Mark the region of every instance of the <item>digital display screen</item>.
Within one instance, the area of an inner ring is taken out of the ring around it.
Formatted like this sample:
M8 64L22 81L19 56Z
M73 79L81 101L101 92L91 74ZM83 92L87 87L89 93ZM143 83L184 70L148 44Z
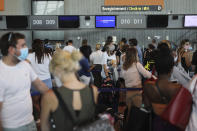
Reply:
M185 16L184 25L184 27L197 27L197 16L196 15L192 15L190 16Z
M153 28L151 27L155 28L166 27L168 26L168 15L148 15L147 22L147 27L149 28Z
M28 21L27 16L6 16L6 20L7 28L27 28L28 26Z
M59 16L58 19L59 23L58 21L59 25L59 28L78 28L80 25L80 20L79 16Z
M116 16L96 16L95 21L96 19L96 28L115 28L116 26Z

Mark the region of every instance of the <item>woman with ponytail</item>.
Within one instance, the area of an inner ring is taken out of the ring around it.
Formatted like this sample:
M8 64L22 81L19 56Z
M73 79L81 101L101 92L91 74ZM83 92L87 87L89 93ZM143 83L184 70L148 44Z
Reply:
M38 76L40 80L41 80L45 83L48 88L52 88L52 84L51 75L49 71L49 64L52 56L45 52L44 43L39 39L35 39L32 44L32 53L29 54L27 58L27 60L31 65L35 72ZM32 85L31 88L31 92L33 103L33 113L35 117L36 123L39 123L40 121L40 104L41 96L38 90Z

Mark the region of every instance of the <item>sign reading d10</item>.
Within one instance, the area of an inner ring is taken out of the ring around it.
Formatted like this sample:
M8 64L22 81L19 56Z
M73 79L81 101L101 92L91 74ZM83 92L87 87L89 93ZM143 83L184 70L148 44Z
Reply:
M139 16L131 15L131 16L129 15L127 16L117 16L117 28L146 28L146 16L141 16L137 15Z
M57 16L31 16L31 29L57 29L58 27Z

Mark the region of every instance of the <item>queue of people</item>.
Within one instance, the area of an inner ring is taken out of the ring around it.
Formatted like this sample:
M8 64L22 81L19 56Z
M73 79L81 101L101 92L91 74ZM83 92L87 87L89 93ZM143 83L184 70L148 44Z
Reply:
M169 41L165 40L158 43L154 39L147 49L143 51L140 47L136 38L132 38L127 41L124 37L118 45L113 42L111 36L108 37L104 46L97 44L94 52L86 39L82 41L82 46L79 51L75 48L72 40L68 41L66 46L62 49L57 47L55 51L44 41L37 39L32 42L32 50L28 49L26 43L24 34L9 32L1 37L0 42L0 48L3 56L0 62L0 131L35 131L39 130L46 131L63 131L67 130L71 131L79 125L90 124L98 114L102 101L98 101L103 87L109 86L108 81L113 81L109 92L116 88L121 92L120 88L117 83L121 80L126 96L124 99L126 108L124 119L117 115L120 95L113 95L108 99L115 99L117 106L107 107L102 107L106 113L109 109L113 110L111 115L115 117L115 123L110 123L115 125L118 120L121 119L125 125L129 126L129 117L138 117L130 114L132 107L142 108L148 110L152 110L152 118L151 123L153 131L160 131L164 130L171 131L181 130L180 128L162 119L161 114L164 112L171 101L181 88L185 88L190 91L193 99L192 109L190 118L188 124L185 128L186 131L193 131L197 130L197 119L196 96L197 92L196 88L196 75L192 79L189 72L196 69L197 65L195 56L196 52L192 55L189 40L183 40L178 49L173 47ZM40 128L36 127L35 121L41 124ZM123 125L122 130L127 130ZM34 116L32 113L34 109Z

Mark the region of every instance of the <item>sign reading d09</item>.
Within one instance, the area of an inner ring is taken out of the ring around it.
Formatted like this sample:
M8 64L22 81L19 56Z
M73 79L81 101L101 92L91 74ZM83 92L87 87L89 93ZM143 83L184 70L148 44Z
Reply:
M31 29L57 29L58 27L57 16L31 16Z

